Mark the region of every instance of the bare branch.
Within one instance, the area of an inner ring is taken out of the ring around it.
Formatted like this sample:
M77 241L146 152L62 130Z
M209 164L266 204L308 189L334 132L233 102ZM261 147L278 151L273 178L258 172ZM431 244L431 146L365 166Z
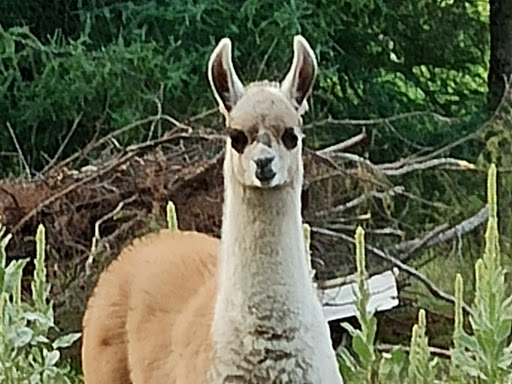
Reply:
M368 193L362 195L348 202L329 209L329 210L320 211L315 214L315 216L325 216L328 214L338 214L355 207L363 203L372 198L377 198L382 199L389 196L393 196L397 194L402 194L406 189L402 186L396 186L384 192L372 191Z
M367 234L387 236L393 236L401 238L404 238L406 234L405 232L394 228L365 228L365 233ZM338 224L327 224L328 229L335 230L351 231L355 231L357 227L356 225Z
M365 244L365 247L368 251L382 259L387 261L401 270L420 281L434 297L438 298L450 303L455 304L455 298L454 296L443 291L439 288L422 273L409 266L400 260L392 256L386 252L370 245ZM313 227L311 230L315 232L330 236L335 238L339 238L345 241L355 245L355 241L353 238L342 233L334 232L323 228ZM473 314L471 309L466 303L462 303L463 309L469 314Z
M9 122L7 122L6 125L12 138L17 151L19 156L20 165L24 168L28 178L30 179L31 177L31 172L27 162L20 147L13 129Z
M184 120L183 124L189 124L193 122L204 118L213 114L214 114L218 113L218 109L217 107L208 110L196 115L191 117Z
M278 42L278 38L276 37L270 46L265 55L263 58L258 70L256 77L256 79L259 79L262 72L270 55L274 49L277 42Z
M133 195L128 198L121 201L115 208L115 209L103 216L98 220L96 222L94 227L95 229L88 258L85 264L86 275L89 275L92 264L97 251L98 243L101 239L100 230L100 226L106 221L112 218L116 215L122 210L125 205L129 204L135 200L139 196Z
M445 225L436 228L420 238L415 239L400 243L392 247L391 250L396 253L405 254L405 259L407 259L414 253L420 250L431 247L440 243L447 241L465 234L471 232L486 221L488 217L488 210L486 206L477 213L471 217L461 222L452 228L447 229Z
M304 125L304 129L320 126L331 125L347 125L354 126L377 125L383 124L387 122L391 122L399 120L412 118L419 117L431 117L439 121L447 124L451 124L460 120L455 118L450 118L440 115L436 113L424 111L416 111L414 112L404 113L389 117L385 118L369 119L357 120L351 119L347 119L339 120L330 118L311 123L305 126Z
M442 158L438 159L434 159L419 163L420 162L407 165L397 169L391 169L391 164L383 164L377 166L384 175L388 176L400 176L412 172L431 168L440 167L459 170L476 170L477 168L475 165L463 160L452 158Z
M84 113L80 113L78 117L76 117L71 128L66 137L57 151L54 156L50 161L43 169L40 174L45 174L48 170L52 168L55 163L68 143L75 131L78 126L78 124L81 119Z
M151 116L137 121L127 125L117 130L110 133L98 140L94 140L90 142L80 151L72 155L57 165L62 167L68 164L75 159L83 157L94 149L110 141L117 136L130 130L135 128L161 119L169 122L179 129L183 129L188 133L192 132L192 127L181 123L175 119L169 116L165 115L160 116L156 115L157 116ZM167 136L168 137L176 132L170 131Z
M329 155L330 158L339 158L343 159L357 163L362 164L371 169L377 172L381 172L377 165L373 164L370 160L364 158L358 155L350 153L346 153L336 152Z
M324 156L328 155L332 152L340 151L341 152L345 151L348 149L353 147L366 140L368 136L365 131L364 131L359 134L349 139L317 151L317 153Z
M387 121L384 123L395 135L395 136L399 138L399 139L407 144L412 147L421 150L432 149L432 148L419 145L411 141L399 133L395 128L391 122Z
M148 142L152 138L155 126L157 123L159 126L159 130L161 127L162 107L162 103L160 99L163 99L163 89L164 85L165 84L161 83L159 91L159 95L155 96L154 100L157 106L157 113L156 118L151 124L150 129L148 135Z

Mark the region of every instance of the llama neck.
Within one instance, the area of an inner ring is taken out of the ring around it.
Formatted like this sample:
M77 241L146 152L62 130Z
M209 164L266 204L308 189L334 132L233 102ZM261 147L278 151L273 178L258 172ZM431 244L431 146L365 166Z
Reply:
M238 334L250 333L259 328L278 330L285 333L287 329L297 329L310 326L324 319L311 279L305 249L302 226L301 211L302 164L299 162L293 181L281 187L267 189L246 187L240 184L230 165L229 150L224 167L225 196L219 269L219 280L213 328L213 337L220 343L228 344L228 340Z
M301 172L295 184L273 189L245 188L235 182L225 166L225 197L217 295L212 332L216 353L216 362L212 368L210 382L216 384L235 383L341 383L330 341L327 324L310 277L303 236L300 209Z
M222 236L218 306L226 306L225 309L249 310L254 306L261 307L268 298L285 301L287 309L292 312L304 310L304 298L308 298L313 291L305 251L300 210L300 184L271 189L246 188L227 179Z

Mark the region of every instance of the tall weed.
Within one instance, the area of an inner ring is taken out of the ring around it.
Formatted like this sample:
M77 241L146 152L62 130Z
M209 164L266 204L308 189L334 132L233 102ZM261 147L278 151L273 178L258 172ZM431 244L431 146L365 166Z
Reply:
M487 226L485 251L483 257L478 260L475 265L476 285L475 299L472 308L472 313L469 318L472 333L467 333L463 327L463 314L461 309L460 300L463 284L462 278L457 276L455 290L457 294L456 320L455 324L452 369L455 378L466 377L478 383L489 384L499 384L512 382L512 344L510 340L512 325L512 296L507 296L506 272L501 263L499 240L497 210L496 167L491 164L488 180L488 201L489 217Z
M29 259L13 260L7 266L5 249L11 237L5 235L5 227L0 228L0 342L0 382L8 384L28 383L33 384L39 383L48 384L68 384L76 382L77 378L68 366L60 362L60 349L65 348L73 344L81 335L76 333L64 335L57 338L51 336L56 330L52 303L48 300L48 296L50 288L46 280L45 257L45 235L44 228L39 226L36 237L36 248L35 267L32 283L32 300L23 300L22 295L22 273Z
M418 322L413 328L410 350L408 356L399 346L390 353L377 354L374 343L375 339L376 320L366 309L368 295L362 278L365 274L364 263L364 242L362 229L356 230L356 261L358 269L358 319L361 326L360 331L346 326L352 337L352 351L344 347L340 353L340 368L347 384L400 382L410 384L451 383L478 384L512 384L512 296L507 295L506 271L501 265L498 227L496 181L496 167L492 164L488 173L488 206L489 216L485 238L485 250L483 256L475 264L476 281L475 296L469 316L470 331L466 331L464 326L463 299L463 278L458 274L455 280L455 322L449 369L436 358L432 358L426 332L426 315L424 310L419 311Z

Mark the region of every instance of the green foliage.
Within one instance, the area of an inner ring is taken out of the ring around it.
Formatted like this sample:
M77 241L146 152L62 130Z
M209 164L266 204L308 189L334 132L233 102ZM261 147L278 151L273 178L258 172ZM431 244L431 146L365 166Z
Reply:
M389 116L397 113L419 109L460 116L472 116L485 103L488 41L487 8L482 3L441 1L359 1L294 0L287 2L252 0L242 2L219 0L176 1L164 0L112 0L54 1L30 0L24 3L8 0L0 3L0 125L10 122L31 168L39 171L56 154L77 118L77 129L62 152L62 157L75 152L94 137L118 129L131 122L156 114L155 97L161 103L163 112L180 119L212 108L214 104L205 75L207 59L216 42L223 36L232 37L235 46L234 61L243 79L281 79L291 57L291 37L298 33L305 35L314 47L319 59L320 71L308 118ZM447 129L436 120L421 119L412 124L408 121L396 124L395 129L408 142L430 145L456 137L474 127L469 117L461 124ZM402 139L383 124L375 129L380 159L390 159L404 151ZM352 134L355 128L331 126L311 129L307 136L311 145L320 145ZM15 172L17 167L16 151L6 129L0 129L0 151L7 155L0 157L0 169ZM120 145L148 139L151 127L143 126L121 135Z
M426 335L426 315L424 310L420 310L418 316L418 323L413 326L409 358L408 377L408 384L430 384L434 382L437 360L435 359L431 359L428 341L428 337Z
M508 383L512 381L512 344L510 340L512 325L512 296L507 296L505 278L506 273L500 262L500 256L497 211L496 176L496 167L491 164L488 180L488 202L489 216L486 234L486 245L483 257L475 264L476 286L475 298L470 319L472 334L466 333L462 326L462 316L460 305L456 308L456 323L454 336L453 361L453 370L458 375L465 375L477 380L478 383L495 384ZM456 283L456 290L458 297L462 288L462 279L458 277Z
M32 283L32 300L28 302L22 299L21 288L22 272L28 260L13 260L7 266L5 248L11 236L4 236L5 228L0 228L0 285L1 289L0 296L0 383L33 383L64 384L76 382L77 378L73 376L70 368L60 362L60 349L71 346L80 336L79 334L67 334L52 340L49 336L55 329L52 303L48 301L49 286L46 280L45 257L45 241L44 228L39 226L36 237L36 249L35 268Z
M165 89L183 90L183 68L173 60L174 45L168 44L163 50L151 42L135 41L126 45L121 41L98 50L87 49L90 43L86 32L77 41L67 41L58 33L44 44L26 28L15 27L4 31L0 26L0 114L3 124L10 121L23 152L32 169L42 168L44 156L53 157L66 137L75 120L78 125L63 153L69 154L83 147L93 136L131 123L143 116L156 113L155 98L165 79ZM133 130L121 137L121 144L146 139L147 133L142 130ZM0 129L0 150L13 150L12 140L6 129ZM176 100L179 92L175 91ZM13 164L3 163L8 166Z
M364 241L364 230L358 226L355 237L356 242L357 288L357 300L356 304L357 312L356 317L362 329L356 329L346 322L341 325L347 329L352 338L352 348L355 356L354 357L346 347L342 349L340 355L341 359L340 366L343 375L348 382L368 383L372 383L375 370L376 354L374 345L377 327L377 320L372 313L368 312L367 308L370 296L366 281L367 276L366 267Z
M353 338L352 343L353 354L346 348L340 352L340 368L344 376L346 384L397 382L411 384L426 384L443 382L481 384L507 384L512 382L512 297L507 292L506 271L501 265L497 214L496 167L492 164L488 173L488 204L489 216L485 238L486 245L483 257L477 261L475 266L476 282L475 297L469 318L471 333L464 330L463 299L463 280L460 274L455 278L455 321L449 373L444 369L436 358L432 358L426 333L426 315L424 310L419 311L418 322L413 328L409 356L402 349L397 348L390 353L379 355L375 353L374 340L375 318L367 314L366 305L368 298L364 282L364 241L360 227L356 232L358 279L359 294L358 301L358 319L361 325L361 330L347 327ZM377 371L374 362L380 360Z

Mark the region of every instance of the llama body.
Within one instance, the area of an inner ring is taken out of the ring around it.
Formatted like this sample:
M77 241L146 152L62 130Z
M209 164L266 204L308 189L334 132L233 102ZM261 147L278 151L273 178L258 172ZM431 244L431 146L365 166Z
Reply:
M282 85L264 82L243 87L231 64L231 43L225 38L213 53L209 65L209 74L214 93L225 116L228 133L224 165L225 199L221 241L193 232L161 232L144 238L125 250L101 277L84 318L83 364L86 384L113 383L122 384L338 384L342 383L323 313L310 278L302 232L300 197L303 173L301 154L301 116L315 77L316 63L314 56L304 39L296 36L294 63Z

